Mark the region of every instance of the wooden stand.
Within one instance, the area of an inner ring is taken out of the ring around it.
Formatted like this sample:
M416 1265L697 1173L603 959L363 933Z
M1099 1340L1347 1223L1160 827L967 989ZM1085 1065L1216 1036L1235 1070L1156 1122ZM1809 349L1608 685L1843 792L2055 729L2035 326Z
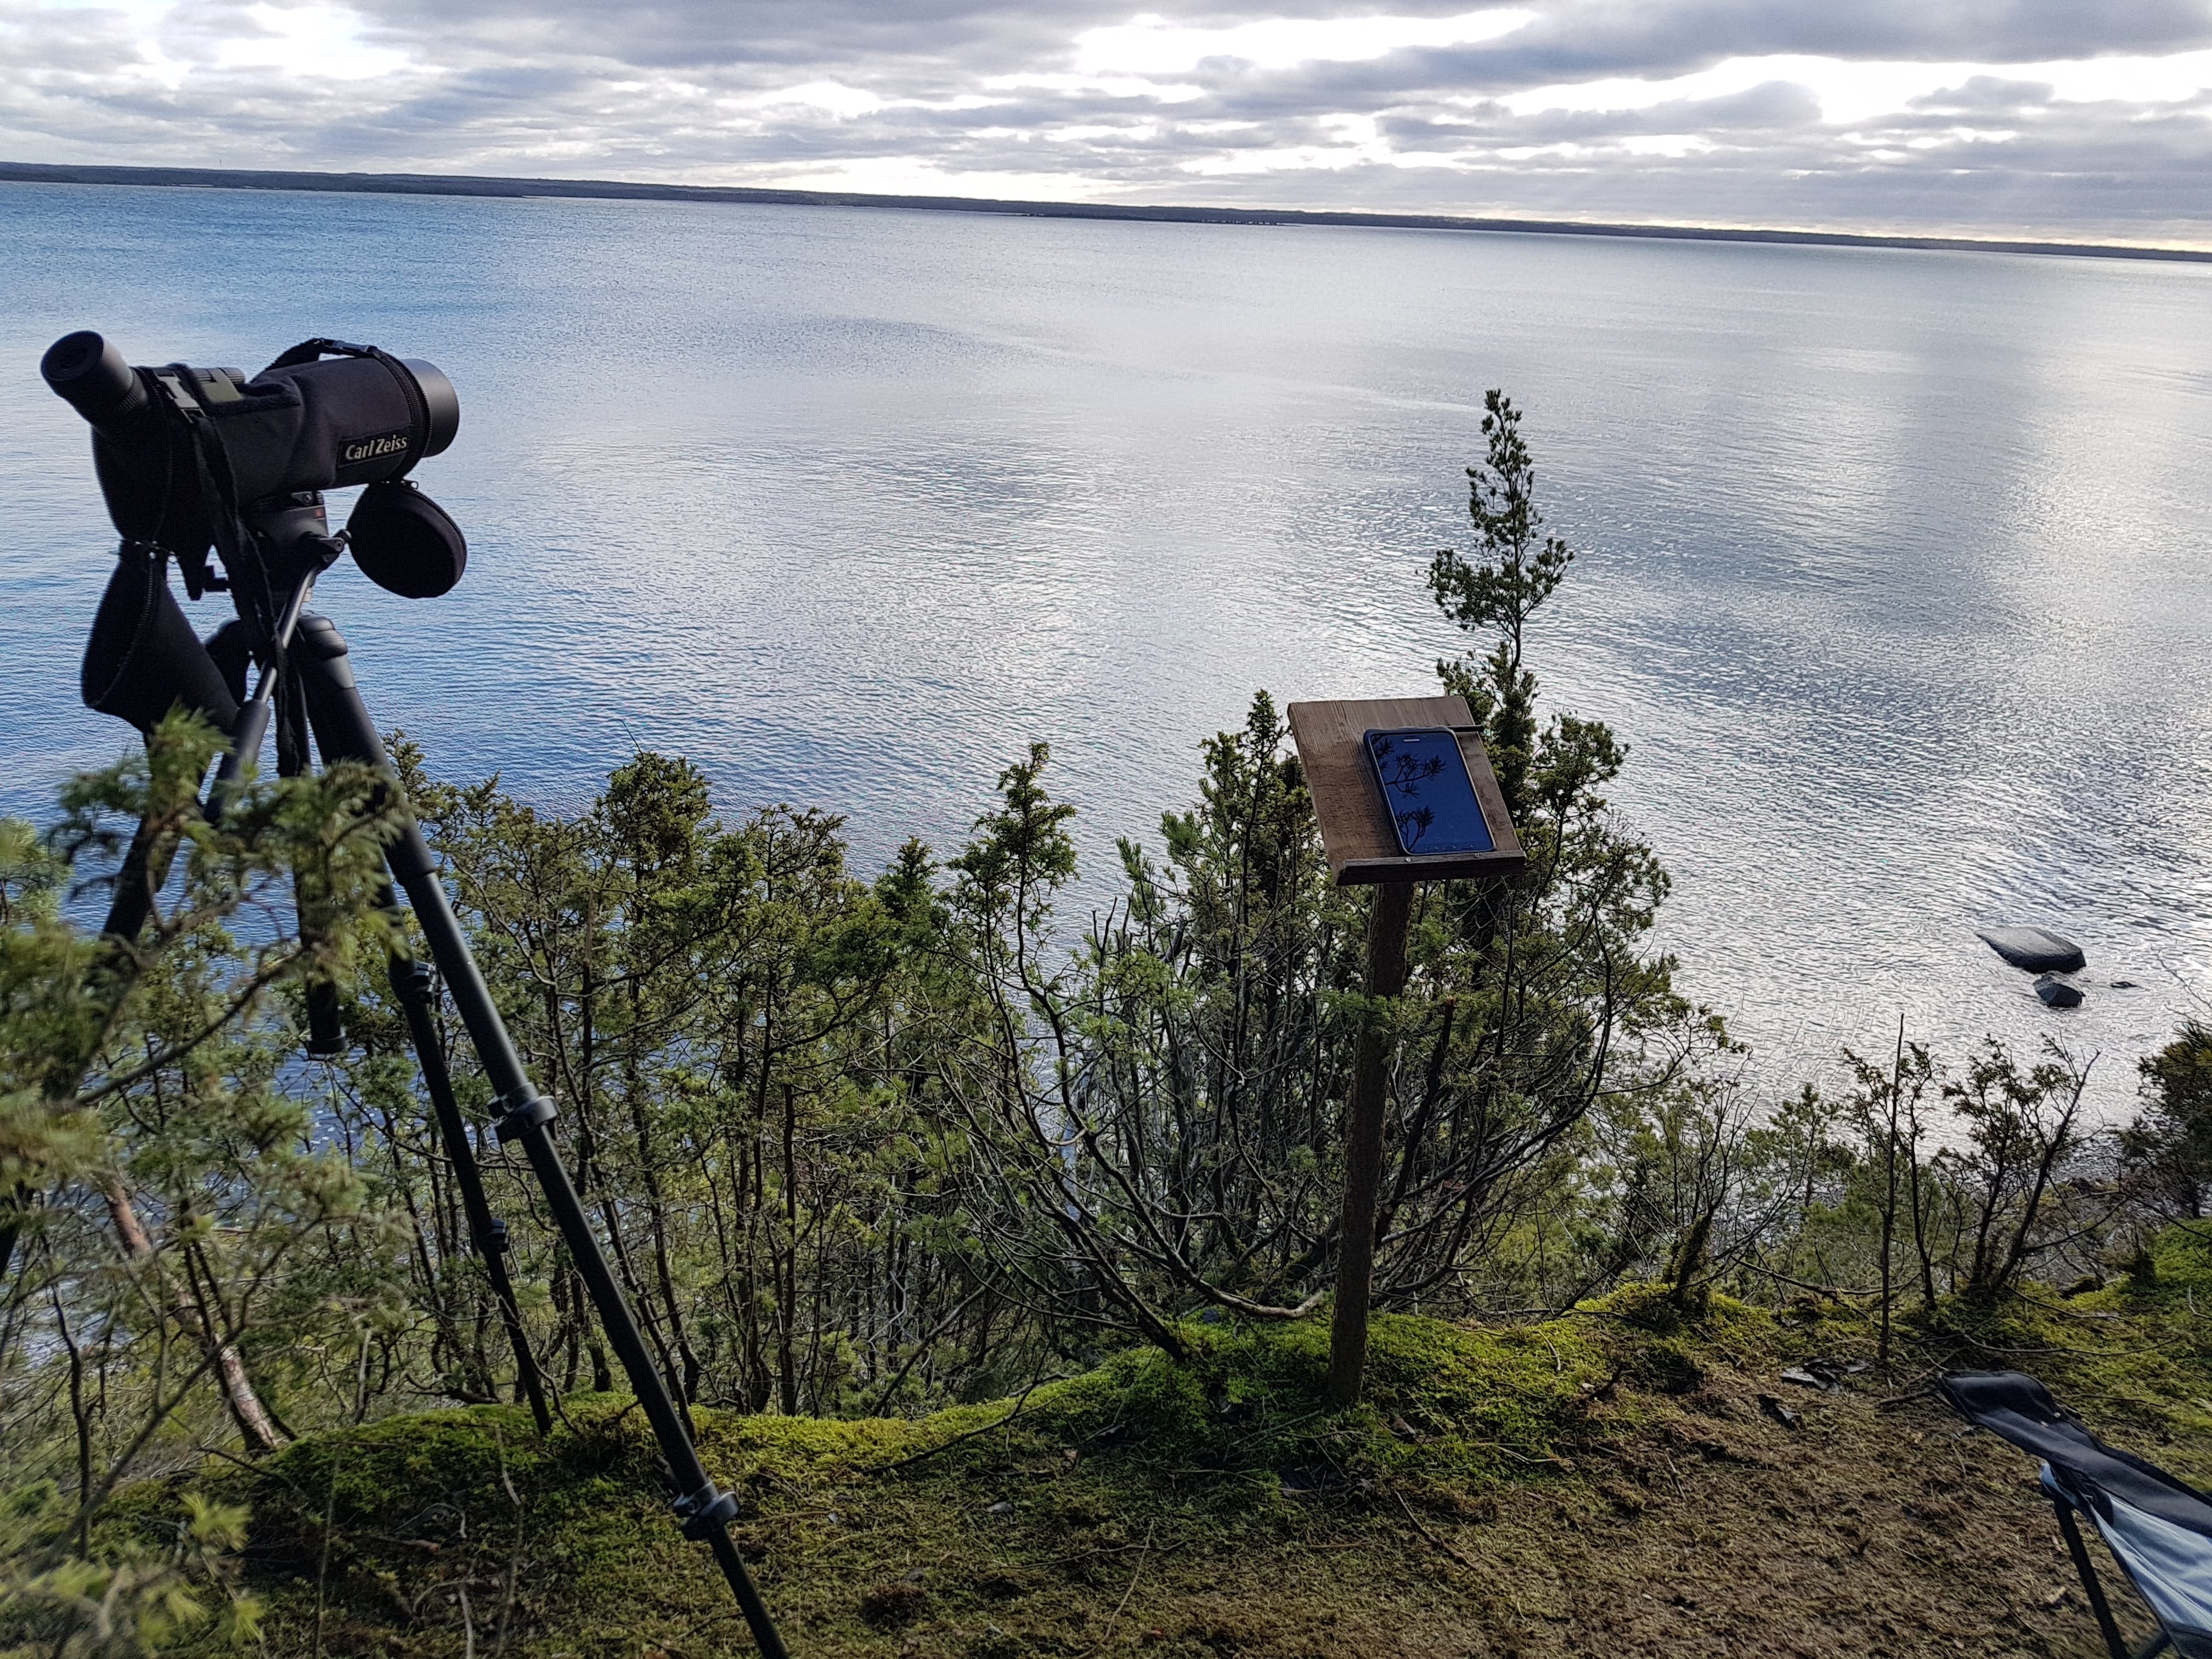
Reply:
M1459 696L1385 700L1291 703L1286 711L1333 875L1340 885L1475 878L1516 873L1526 860L1468 705ZM1492 852L1406 855L1399 849L1395 826L1364 746L1367 730L1439 726L1454 732L1494 847Z
M1287 712L1333 875L1340 885L1371 884L1377 887L1370 918L1364 990L1369 1004L1362 1021L1346 1122L1345 1187L1339 1231L1339 1281L1333 1320L1329 1394L1339 1407L1357 1403L1364 1382L1387 1118L1387 1083L1395 1022L1390 1006L1403 990L1414 883L1423 880L1498 878L1518 872L1526 860L1466 700L1453 696L1290 704ZM1488 853L1407 855L1399 848L1390 812L1364 750L1367 730L1442 726L1454 732L1495 849Z

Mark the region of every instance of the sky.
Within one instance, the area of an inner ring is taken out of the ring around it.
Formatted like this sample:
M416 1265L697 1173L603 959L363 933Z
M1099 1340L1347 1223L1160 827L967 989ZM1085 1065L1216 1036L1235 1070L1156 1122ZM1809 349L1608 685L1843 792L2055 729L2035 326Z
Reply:
M514 174L1024 198L1395 211L2212 245L2212 0L1550 0L1469 9L1463 0L1221 0L1134 9L1112 0L0 0L0 160Z

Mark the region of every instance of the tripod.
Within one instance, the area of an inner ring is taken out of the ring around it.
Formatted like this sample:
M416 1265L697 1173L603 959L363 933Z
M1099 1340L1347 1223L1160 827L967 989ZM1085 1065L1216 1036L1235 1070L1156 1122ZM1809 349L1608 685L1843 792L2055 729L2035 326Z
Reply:
M677 1493L672 1504L685 1536L708 1543L765 1659L787 1659L787 1650L727 1528L739 1505L709 1478L695 1448L687 1416L678 1411L562 1163L551 1129L556 1109L532 1086L436 873L435 862L410 811L404 813L400 830L385 850L386 866L406 897L493 1089L500 1113L494 1128L501 1145L520 1144L571 1258L653 1432ZM324 763L353 760L398 781L351 671L347 644L331 622L303 611L307 592L339 545L324 535L319 500L311 514L296 505L248 520L255 538L297 572L259 684L234 723L234 740L210 791L208 814L220 816L245 766L255 757L268 726L273 692L284 679L295 687ZM401 953L390 959L390 983L404 1012L461 1192L475 1245L498 1298L525 1391L543 1432L550 1426L540 1376L523 1329L504 1259L505 1226L492 1217L431 1018L429 969ZM164 872L140 860L118 887L107 931L128 941L143 927ZM334 1000L327 988L310 988L310 1052L331 1055L340 1048Z
M555 1105L535 1091L513 1045L437 875L434 860L410 812L386 851L386 862L406 896L502 1109L495 1130L502 1145L520 1144L542 1188L560 1233L655 1436L678 1494L673 1504L685 1535L708 1543L735 1595L757 1643L768 1659L785 1659L787 1650L727 1529L738 1503L709 1480L693 1443L688 1422L672 1398L560 1157L551 1130ZM350 670L347 645L334 625L319 615L301 617L287 664L299 677L309 721L325 761L354 760L390 775L391 765ZM461 1123L437 1053L427 1004L428 972L419 964L394 963L392 978L425 1062L425 1073L448 1137L458 1136ZM477 1181L470 1217L489 1267L502 1260L497 1248L485 1248L494 1228ZM473 1166L464 1139L453 1145L454 1164ZM525 1364L535 1407L542 1413L534 1364ZM519 1352L527 1352L518 1323L510 1326ZM513 1318L511 1289L502 1304Z
M431 1014L432 972L396 948L386 962L392 992L402 1012L458 1185L472 1244L490 1283L516 1363L519 1394L527 1398L541 1438L550 1431L551 1421L539 1370L526 1334L506 1262L507 1229L491 1212ZM282 549L292 581L276 624L272 659L291 647L315 579L343 546L329 536L319 496L258 513L251 530L264 548ZM143 824L127 852L102 932L117 941L135 942L152 915L155 893L167 877L168 855L156 847L150 823ZM244 767L264 746L281 676L265 666L259 684L231 720L232 740L222 757L204 811L210 822L220 821L234 796ZM309 1034L305 1050L312 1059L334 1059L343 1052L335 986L316 980L305 988ZM280 774L293 775L305 765L305 732L278 745ZM388 885L377 901L386 912L397 908ZM291 677L296 692L301 678L295 668Z

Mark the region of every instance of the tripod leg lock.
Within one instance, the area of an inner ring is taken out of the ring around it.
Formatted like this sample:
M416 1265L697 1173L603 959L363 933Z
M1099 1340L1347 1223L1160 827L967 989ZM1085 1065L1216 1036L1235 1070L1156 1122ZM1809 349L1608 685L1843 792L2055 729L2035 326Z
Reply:
M502 1144L510 1143L532 1129L551 1121L557 1115L551 1099L540 1096L533 1096L512 1105L495 1123L496 1139Z
M740 1509L736 1495L722 1492L710 1480L697 1492L675 1500L672 1506L682 1521L682 1532L690 1540L702 1540L735 1519Z

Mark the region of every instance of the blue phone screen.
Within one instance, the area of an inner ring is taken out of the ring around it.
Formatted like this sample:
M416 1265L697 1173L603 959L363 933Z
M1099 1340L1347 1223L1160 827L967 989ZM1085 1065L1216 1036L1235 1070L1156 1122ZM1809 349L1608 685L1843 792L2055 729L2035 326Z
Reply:
M1364 741L1394 823L1400 849L1407 855L1491 852L1495 847L1474 793L1455 735L1447 728L1369 730Z

